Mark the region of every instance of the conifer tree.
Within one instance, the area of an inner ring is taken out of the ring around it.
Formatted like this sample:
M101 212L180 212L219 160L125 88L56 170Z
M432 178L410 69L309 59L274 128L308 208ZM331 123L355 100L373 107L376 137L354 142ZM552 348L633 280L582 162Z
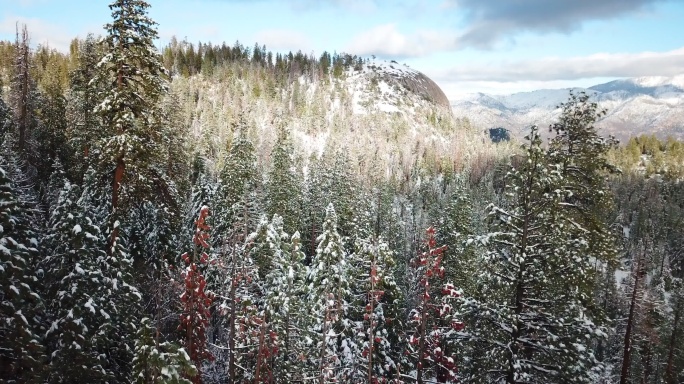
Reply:
M161 343L153 337L154 331L149 318L143 318L138 326L137 336L136 338L133 363L133 383L138 384L189 384L193 383L186 377L196 377L197 370L185 350L168 341Z
M217 237L215 243L220 244L236 231L246 236L254 228L258 218L254 205L254 195L257 186L256 182L257 176L255 151L253 145L246 135L246 123L241 115L237 131L237 135L231 145L219 175L219 183L216 193L216 201L215 205L217 208L215 217Z
M282 217L285 232L289 233L293 233L300 230L302 216L302 186L294 168L293 154L294 150L288 133L285 129L281 129L271 156L272 160L271 170L268 176L268 181L266 185L267 196L266 197L267 202L266 211L269 216L278 215Z
M305 334L301 326L308 324L296 315L306 313L308 309L307 301L301 297L306 292L304 284L305 282L304 257L298 231L290 238L284 231L283 219L275 214L267 229L267 240L272 259L272 267L264 280L264 289L265 293L264 304L265 317L270 324L271 330L276 333L277 337L278 354L274 357L273 370L278 382L289 382L302 379L303 366L301 356L306 353L307 349L304 339Z
M200 367L203 361L214 359L207 348L206 329L210 321L210 313L209 309L214 295L206 290L207 286L199 266L208 262L209 256L205 251L209 246L209 226L205 223L210 211L206 205L200 211L193 240L195 247L193 254L185 253L181 256L187 267L183 273L184 285L184 291L181 298L183 309L180 319L179 329L183 331L184 337L184 345L197 369L196 374L190 377L194 384L202 383Z
M36 123L34 112L35 108L35 85L31 75L31 53L29 45L29 35L26 25L22 25L21 34L17 23L15 47L14 70L11 86L10 101L13 110L15 125L17 132L17 146L20 151L27 151L29 148L29 142Z
M74 151L74 173L79 181L89 165L89 161L92 157L92 153L98 140L104 138L104 132L102 132L100 120L94 110L97 105L97 95L103 91L102 85L96 75L100 55L98 51L97 41L93 35L89 34L78 46L77 56L78 60L76 66L70 74L70 78L67 105L67 115L68 119L67 134L69 145Z
M312 352L317 355L311 356L315 367L317 377L324 382L328 380L335 380L344 377L342 358L345 347L351 349L351 345L342 346L340 344L345 336L346 316L348 308L348 297L350 293L350 286L348 273L347 254L344 248L342 239L337 228L337 216L334 208L331 203L326 210L326 218L322 227L322 232L318 239L318 245L307 274L310 290L308 299L312 305L311 313L313 317L312 338L317 341Z
M19 199L18 192L9 174L5 169L7 165L4 158L0 155L0 364L3 368L0 372L0 381L7 382L38 383L43 381L44 350L38 332L38 311L42 304L42 299L36 292L37 278L33 270L34 257L38 252L37 248L38 244L35 235L30 229L27 222L30 216L27 212L27 208Z
M571 93L568 102L560 104L561 112L558 121L549 127L556 135L550 140L548 154L549 162L559 165L561 174L560 187L569 192L564 196L562 207L575 224L566 229L587 237L589 244L588 250L595 258L604 262L613 262L616 256L614 235L606 222L606 217L613 205L612 199L606 183L607 174L618 172L616 168L608 161L607 155L609 150L617 145L617 141L612 137L605 138L599 135L594 123L606 114L606 110L599 110L597 102L591 102L589 95L582 93L578 95ZM594 287L591 285L585 288L585 294L589 294Z
M453 382L457 379L457 358L452 341L453 333L463 329L464 324L455 317L454 303L461 294L452 283L441 283L445 276L445 269L442 265L446 246L438 247L435 238L435 229L431 227L426 230L427 237L426 242L427 251L423 251L412 263L414 270L416 282L416 303L409 313L409 318L407 322L408 332L407 352L409 369L416 374L416 383L421 384L429 381L433 378L439 383ZM440 295L435 294L433 287L437 285L441 287Z
M112 210L110 248L116 243L125 214L131 203L131 198L145 195L151 186L161 188L160 194L168 200L170 193L165 188L164 178L154 166L158 164L162 118L160 114L159 102L167 90L166 73L153 42L157 38L156 23L147 16L148 3L141 0L115 0L110 5L113 21L105 26L107 34L103 40L104 56L98 64L97 82L101 82L103 89L99 96L100 102L94 109L102 118L106 133L100 145L102 160L108 169L113 169L111 204Z
M49 310L53 322L47 333L48 346L51 350L50 373L50 382L99 381L114 380L118 367L112 363L113 357L108 354L107 349L118 340L119 336L112 332L121 325L113 323L124 319L117 317L116 297L107 297L105 287L111 271L103 245L104 241L100 230L86 214L84 208L78 204L81 196L80 189L66 182L50 220L50 233L45 239L47 257L45 261L48 282ZM116 292L117 296L124 292Z
M584 304L586 300L581 291L593 266L587 252L587 237L577 237L566 228L573 224L560 206L568 191L556 187L561 184L562 175L558 165L548 164L537 129L533 126L526 149L526 158L519 169L513 169L507 176L507 189L508 207L489 205L491 233L478 239L487 248L486 265L481 277L483 286L482 301L467 299L463 301L462 312L470 321L466 327L470 341L484 347L487 352L481 366L464 378L469 382L506 383L544 383L548 382L589 383L603 369L591 350L591 339L606 337L605 331L594 323Z
M355 356L351 379L366 382L380 382L398 379L400 358L398 351L403 330L403 309L400 304L403 298L394 278L395 264L392 251L382 238L371 237L355 240L355 251L350 257L350 264L353 269L353 297L356 299L351 310L354 320L358 322L357 343L360 347L361 356Z

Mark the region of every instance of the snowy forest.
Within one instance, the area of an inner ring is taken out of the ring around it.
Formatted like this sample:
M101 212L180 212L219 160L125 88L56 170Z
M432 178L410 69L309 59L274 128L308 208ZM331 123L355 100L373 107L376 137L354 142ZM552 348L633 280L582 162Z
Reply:
M395 90L408 113L382 111L371 96L381 82L371 80L361 100L348 86L373 60L340 53L309 54L269 52L266 47L171 41L159 51L156 23L148 17L148 4L141 0L114 0L104 34L73 40L69 53L31 44L29 29L17 24L16 40L0 42L0 383L618 383L684 383L684 143L642 135L622 145L593 126L604 114L587 94L570 94L556 121L530 129L526 137L492 142L483 129L404 89Z

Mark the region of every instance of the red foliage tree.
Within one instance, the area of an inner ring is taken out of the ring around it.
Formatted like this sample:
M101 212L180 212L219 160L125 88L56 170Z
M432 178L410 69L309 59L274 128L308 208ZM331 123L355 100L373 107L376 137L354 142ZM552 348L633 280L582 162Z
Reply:
M182 313L180 319L179 330L184 331L184 346L197 370L196 376L190 378L194 384L201 384L201 373L200 369L202 361L214 359L207 348L206 337L206 328L209 324L210 318L210 306L213 300L213 295L205 290L206 282L198 266L207 262L209 257L205 250L209 248L209 227L205 221L209 215L209 210L208 206L202 206L199 216L195 223L196 228L193 240L195 249L192 255L186 252L181 257L187 266L183 274L185 292L181 295Z
M458 292L451 283L442 284L441 292L431 288L444 279L444 269L441 265L446 246L437 247L435 237L435 229L431 226L427 231L426 243L428 250L419 254L412 263L417 281L417 305L409 314L409 324L410 328L407 351L412 367L416 372L416 382L420 384L424 383L427 375L433 376L438 383L444 383L456 380L455 354L451 350L448 340L451 333L459 331L463 328L463 323L455 319L453 315L453 308L450 303L460 296Z

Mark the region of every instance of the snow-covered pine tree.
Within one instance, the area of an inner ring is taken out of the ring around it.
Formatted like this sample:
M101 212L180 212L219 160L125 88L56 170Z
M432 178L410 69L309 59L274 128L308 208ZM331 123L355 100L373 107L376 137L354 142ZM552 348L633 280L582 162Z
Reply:
M478 255L474 246L465 244L467 239L475 233L473 214L473 196L466 186L465 175L458 175L453 182L453 190L448 199L446 208L440 220L437 236L438 240L448 246L450 251L445 254L443 265L445 269L446 280L458 283L458 287L467 295L474 295L478 292L475 279L480 267Z
M307 181L306 204L307 209L304 213L304 227L303 238L304 242L309 248L305 249L310 255L314 255L318 237L321 233L327 207L331 204L335 207L335 211L339 213L339 232L346 240L350 239L355 227L354 219L355 215L357 192L351 164L347 154L339 150L326 151L320 159L313 157L310 161L310 169Z
M28 30L25 24L21 27L21 34L17 23L15 47L14 68L9 97L11 106L13 111L17 142L17 148L24 153L29 149L29 142L34 128L36 124L35 113L35 84L31 75L31 53Z
M225 376L225 371L231 382L253 381L256 371L258 335L263 320L259 313L258 306L261 295L263 294L257 266L252 258L252 252L258 232L253 233L246 236L243 232L244 226L238 223L236 231L231 234L222 247L217 259L211 262L215 278L219 279L214 283L216 295L220 300L217 311L221 321L217 321L213 330L216 346L214 350L217 356L216 361L211 368L219 374Z
M452 283L444 282L445 269L442 263L447 246L437 246L435 235L436 231L432 226L426 230L426 238L425 243L427 250L420 253L412 262L413 271L412 276L415 281L415 306L410 310L407 322L407 348L409 376L415 375L416 383L421 384L434 380L439 383L455 382L457 378L457 357L452 340L455 332L462 330L464 325L455 315L454 303L461 294ZM435 293L434 287L441 287L439 294Z
M102 92L101 85L95 77L100 55L98 51L97 41L92 34L88 34L85 39L79 42L78 51L71 54L78 57L76 66L69 75L69 88L67 96L67 138L69 145L75 152L73 156L74 160L71 172L76 180L80 180L90 164L95 143L102 138L101 122L94 110L97 105L98 94Z
M512 169L507 176L506 195L508 199L508 207L490 205L490 233L477 239L488 251L485 268L481 276L482 300L464 299L460 308L462 316L466 317L466 348L473 348L474 343L485 350L485 357L466 373L464 380L476 383L590 383L603 367L591 350L591 343L597 338L606 337L604 330L593 322L585 306L586 298L581 293L592 265L588 256L588 240L567 229L573 224L560 206L568 191L562 189L562 175L558 164L549 164L536 126L527 137L526 155L519 169Z
M254 203L251 198L256 189L257 174L255 149L252 143L247 137L247 124L242 114L236 128L236 136L230 146L219 175L219 181L215 197L216 212L214 219L216 234L215 244L217 248L239 227L238 232L243 233L243 238L253 230L258 219L258 215L251 211L249 205ZM242 220L237 218L242 215Z
M109 355L108 348L119 340L120 336L113 332L119 326L126 325L114 323L126 319L117 317L118 310L114 298L106 296L107 275L111 272L104 249L104 239L99 229L87 215L84 207L78 204L82 194L78 187L66 182L51 216L49 233L44 240L46 257L44 261L47 283L47 295L50 299L48 309L52 324L47 332L46 339L50 354L50 382L61 383L80 381L111 381L116 377L118 367L114 362L114 356ZM116 287L116 291L127 287Z
M281 127L278 133L278 137L271 155L272 162L266 185L266 211L270 218L276 214L282 217L283 223L283 228L286 233L293 233L300 230L302 219L302 183L295 170L294 155L294 148L291 142L288 131Z
M273 374L277 382L287 383L303 379L304 364L302 357L308 350L305 341L306 334L302 330L307 323L297 314L304 314L308 312L308 302L302 297L305 292L305 271L303 263L305 256L301 248L299 232L295 232L291 238L285 233L283 221L280 216L274 215L272 220L267 227L267 241L270 252L272 267L264 280L264 307L265 317L270 324L270 328L277 336L278 354L273 357Z
M198 372L184 348L180 348L172 342L155 340L155 330L149 318L145 317L141 321L138 326L134 352L135 356L133 360L133 383L138 384L191 384L190 378L196 377Z
M313 319L309 337L315 341L309 357L314 372L320 383L339 380L344 377L345 369L343 362L346 354L354 353L354 345L341 345L342 340L349 332L344 328L350 326L346 320L350 290L347 260L347 253L344 248L342 238L337 229L337 216L333 205L329 204L326 210L326 217L322 227L322 232L318 237L318 245L307 274L307 280L309 284L308 299L312 306L310 313Z
M603 264L614 263L617 257L616 238L610 226L610 216L614 202L606 181L607 175L617 172L617 168L608 161L608 152L617 146L617 141L612 136L607 138L600 136L594 124L606 114L606 110L599 110L596 102L590 101L590 96L583 92L578 95L571 92L568 101L560 104L561 112L558 121L551 125L550 130L556 135L550 139L547 155L550 163L558 165L561 176L559 187L568 192L562 196L563 201L560 207L572 222L565 230L574 233L588 242L587 253L584 257L593 257ZM600 277L593 273L593 282L587 278L581 293L589 298L596 294L596 282ZM602 313L598 311L591 314L597 321L601 321ZM592 310L590 304L587 309Z
M401 308L403 296L394 279L395 265L392 252L384 239L372 236L355 240L355 251L349 258L355 275L353 291L355 300L360 301L360 308L351 308L354 316L361 315L359 322L359 332L355 335L361 350L361 356L354 356L353 366L356 370L350 376L353 380L372 383L391 382L398 379L400 356L398 351L401 340L403 308Z
M106 234L100 242L100 249L109 250L112 254L105 252L106 257L98 259L98 267L102 274L102 279L99 292L102 298L102 307L109 309L107 313L111 319L101 325L103 333L107 334L106 356L115 376L111 383L126 383L130 381L135 337L136 318L140 315L142 295L136 287L132 285L133 279L131 272L133 263L123 242L117 241L112 248L108 246ZM106 199L111 189L108 183L103 186L103 176L89 168L84 178L83 189L78 204L82 211L87 213L97 227L102 228L108 224L109 205Z
M5 169L7 165L4 158L0 155L0 368L0 381L10 383L38 383L43 382L44 349L39 335L37 312L42 304L42 300L33 287L38 286L33 263L37 251L38 243L27 221L30 217L26 206L20 202L18 193L9 174Z
M41 204L45 212L50 213L55 209L59 199L59 196L64 186L66 178L66 174L60 160L56 158L52 165L52 170L48 179L45 192L42 197Z
M209 261L209 256L205 250L209 248L209 226L205 223L209 213L209 208L205 205L200 211L193 240L195 246L192 254L186 252L181 256L187 266L183 272L184 290L180 298L183 310L180 316L179 330L183 333L184 346L198 372L189 377L194 384L201 384L202 380L201 371L201 366L204 361L214 359L207 347L206 329L210 321L210 313L209 309L213 300L213 294L206 290L207 286L200 267Z
M157 37L156 23L146 15L150 4L141 0L114 0L110 5L113 20L105 26L107 34L102 41L104 48L104 55L98 64L97 77L92 81L102 84L98 105L94 109L102 118L106 133L100 143L101 159L107 173L113 168L110 228L110 249L116 242L133 201L155 193L169 203L174 194L162 171L157 169L160 156L160 133L163 120L159 106L159 102L167 91L166 72L155 49L154 41Z

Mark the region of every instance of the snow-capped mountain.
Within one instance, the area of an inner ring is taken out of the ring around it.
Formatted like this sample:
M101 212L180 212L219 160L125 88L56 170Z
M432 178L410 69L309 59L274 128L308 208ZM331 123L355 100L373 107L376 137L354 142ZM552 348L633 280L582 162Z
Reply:
M594 101L598 102L600 107L607 110L607 115L596 125L606 134L611 134L622 140L644 133L652 133L661 137L672 136L684 139L684 75L672 77L647 77L617 80L585 88L571 89L576 93L583 91L591 95ZM552 123L559 113L558 105L567 100L570 89L547 89L506 95L489 95L481 93L469 95L451 102L454 115L466 117L476 126L483 128L503 127L509 129L515 134L521 136L528 126L535 125L545 127Z

